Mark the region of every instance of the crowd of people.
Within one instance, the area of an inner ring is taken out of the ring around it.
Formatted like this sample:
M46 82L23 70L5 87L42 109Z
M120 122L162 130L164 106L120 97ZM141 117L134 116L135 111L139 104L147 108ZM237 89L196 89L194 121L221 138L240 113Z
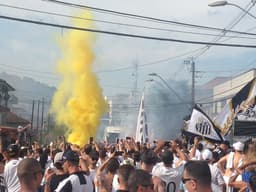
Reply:
M193 137L191 144L184 139L177 139L169 141L158 140L151 143L140 143L129 137L123 139L119 138L117 142L112 144L96 142L91 140L82 147L66 142L64 136L62 142L58 143L51 142L49 145L41 145L35 141L31 146L28 145L22 146L17 143L9 145L0 155L0 192L70 192L137 192L151 191L160 192L228 192L241 191L256 192L256 141L251 139L245 142L237 142L231 145L226 141L217 144L207 145L201 141L199 137Z

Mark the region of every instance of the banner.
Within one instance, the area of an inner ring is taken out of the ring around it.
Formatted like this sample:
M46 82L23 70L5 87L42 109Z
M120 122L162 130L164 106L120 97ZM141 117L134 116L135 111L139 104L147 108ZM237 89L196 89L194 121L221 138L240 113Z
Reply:
M207 140L209 140L217 142L223 141L223 139L221 135L214 125L210 118L196 105L193 110L191 116L191 117L186 130L185 131L193 134L194 135L200 136Z
M137 119L136 136L136 141L140 141L138 142L142 143L148 142L148 131L146 115L144 108L144 94L143 92L141 99L139 110L138 119Z
M227 103L222 110L216 117L214 121L215 126L218 128L223 136L227 135L230 129L233 122L233 121L236 117L245 120L246 118L250 118L253 114L252 112L246 110L251 110L253 109L255 105L256 87L256 80L255 78L249 82L233 97Z
M254 107L249 106L251 107L248 108L244 111L237 114L236 119L242 121L254 121L256 124L256 109L255 105Z

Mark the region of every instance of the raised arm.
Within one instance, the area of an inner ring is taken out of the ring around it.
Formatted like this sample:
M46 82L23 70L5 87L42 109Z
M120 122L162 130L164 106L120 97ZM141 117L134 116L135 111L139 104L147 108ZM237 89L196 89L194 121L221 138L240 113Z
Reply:
M199 138L198 137L194 137L194 143L189 153L189 158L191 159L195 158L196 150L199 143Z
M165 144L165 141L161 140L158 140L157 143L157 145L155 149L154 150L154 154L157 155L163 148Z
M188 159L184 152L181 150L179 145L174 141L172 141L171 144L171 148L174 152L175 150L179 156L181 160L186 161L188 161Z

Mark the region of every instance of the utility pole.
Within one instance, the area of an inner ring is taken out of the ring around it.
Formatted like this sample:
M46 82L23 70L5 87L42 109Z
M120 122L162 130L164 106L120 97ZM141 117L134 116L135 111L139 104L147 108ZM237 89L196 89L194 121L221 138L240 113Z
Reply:
M32 137L31 133L32 134L33 127L34 125L34 121L33 123L34 119L34 109L35 101L34 99L32 103L32 107L31 122L31 128L29 132L29 141L31 146L32 142L32 138L30 137Z
M40 109L40 100L38 100L37 114L37 137L39 136L38 132L39 134L39 119L40 113L39 115Z
M33 131L33 127L34 123L33 124L34 118L34 110L35 100L33 100L32 104L32 108L31 121L31 128Z
M40 143L42 143L42 135L44 127L44 98L42 98L42 105L41 118L41 122L40 137Z
M50 124L51 120L51 115L52 114L48 113L47 124L47 133L48 133L50 129L50 126L51 122Z
M195 63L192 57L191 61L191 65L192 79L191 95L191 106L192 108L195 104Z
M192 111L195 104L195 77L196 79L195 72L196 74L195 65L194 58L192 58L194 57L190 58L184 61L184 64L190 64L191 66L192 79L191 80L191 109Z

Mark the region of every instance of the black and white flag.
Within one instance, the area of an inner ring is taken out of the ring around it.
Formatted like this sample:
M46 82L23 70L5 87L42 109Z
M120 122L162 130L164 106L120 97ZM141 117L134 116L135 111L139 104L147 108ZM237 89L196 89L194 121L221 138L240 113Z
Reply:
M193 134L194 135L200 136L207 140L207 139L215 142L219 142L223 140L222 136L221 135L215 127L213 123L209 117L196 105L193 110L191 116L189 123L186 130L185 131Z
M142 143L148 142L148 132L147 121L146 114L144 108L144 94L143 92L141 99L139 110L138 119L137 119L136 136L136 141L140 141L138 142Z
M247 110L241 112L237 114L237 120L242 121L256 121L256 106L252 107L254 106L250 106L250 107L246 109Z
M256 86L256 78L254 78L243 87L235 96L231 98L223 108L221 112L217 115L214 121L215 126L219 129L222 135L224 136L228 134L234 119L237 117L238 119L243 120L248 120L253 117L255 116L253 110L255 106Z

